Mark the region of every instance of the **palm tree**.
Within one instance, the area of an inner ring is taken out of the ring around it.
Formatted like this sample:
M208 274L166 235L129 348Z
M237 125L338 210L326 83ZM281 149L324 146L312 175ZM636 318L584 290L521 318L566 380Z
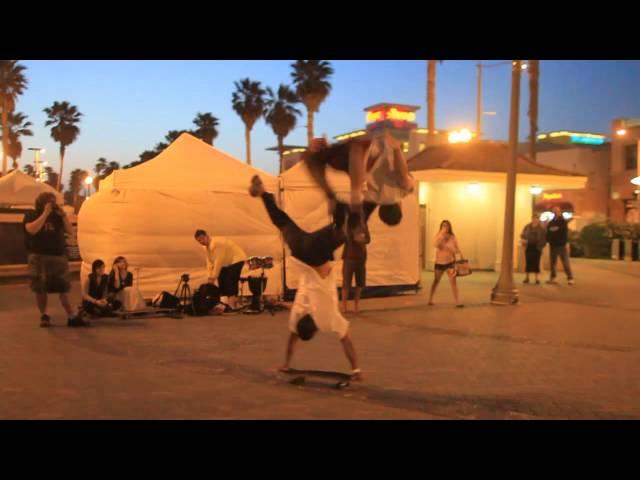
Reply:
M84 184L84 181L88 175L87 171L80 169L74 169L71 173L69 181L69 190L72 196L74 209L78 207L78 199L79 193L82 188Z
M331 85L328 80L334 72L328 61L314 60L299 60L290 66L293 68L292 75L297 94L301 99L307 110L307 130L308 144L310 144L314 136L314 113L319 111L319 107L329 94L331 90Z
M219 125L219 120L209 112L205 113L198 113L192 122L196 125L197 129L191 133L205 142L213 146L213 141L218 135L218 131L216 127Z
M0 60L0 98L1 120L2 132L8 132L9 113L15 111L16 98L21 95L26 87L28 82L24 74L25 67L18 64L18 60ZM3 134L2 139L2 173L4 176L7 172L7 157L9 153L9 136Z
M182 133L188 133L193 134L193 132L188 130L171 130L165 135L165 139L167 143L168 144L160 143L156 146L156 150L158 150L158 153L162 150L164 150L168 145L169 144L173 143ZM158 149L158 146L163 146L163 148L162 149Z
M277 137L279 157L279 172L282 173L283 169L283 140L295 127L297 120L296 116L302 114L294 105L300 102L300 100L294 91L287 85L281 84L278 89L277 97L271 88L266 89L267 95L265 106L264 116L266 123L270 125L274 133Z
M58 191L60 191L59 184L59 177L58 173L55 172L51 166L46 166L45 171L47 178L48 179L44 182L46 183Z
M265 107L265 101L264 96L266 92L261 86L261 83L257 81L251 81L248 77L238 82L234 82L236 90L232 95L232 105L234 110L241 118L245 126L246 160L247 164L251 165L251 131L256 121L263 115Z
M136 163L136 164L143 163L155 157L159 152L155 150L146 150L139 155L139 159Z
M63 175L64 159L66 148L76 140L80 132L78 124L82 115L74 105L70 105L68 101L59 102L55 101L52 106L44 109L48 117L45 126L52 126L51 131L51 137L60 144L60 167L57 188L59 191L61 179Z
M36 176L36 174L34 166L30 164L27 164L23 166L23 171L28 175L35 178Z
M9 112L7 122L8 149L7 153L13 160L13 167L14 169L18 168L18 160L21 156L23 148L20 138L22 136L32 136L33 132L29 128L33 123L26 121L27 117L23 113L17 112Z
M158 142L154 148L155 152L155 154L154 156L160 153L168 147L168 144L163 142ZM166 136L169 137L169 135Z
M100 177L104 171L107 167L108 163L106 159L102 157L97 160L94 169L97 177Z
M108 176L115 170L121 169L119 163L114 161L109 162L104 158L100 157L97 162L94 169L96 174L93 184L97 191L100 181Z
M436 77L436 68L437 62L442 62L435 60L428 60L427 77L427 130L428 128L427 144L431 146L434 142L436 125L435 127L435 99Z
M538 126L538 108L539 86L539 60L529 60L529 92L530 96L529 101L529 110L530 132L529 142L530 156L531 160L536 161L536 149L535 147L537 138Z
M105 170L103 174L104 178L110 175L113 171L120 169L120 165L119 163L114 161L110 161Z
M94 167L95 175L93 182L94 189L97 191L98 190L100 181L104 178L103 173L107 167L108 162L104 157L100 157L97 161Z

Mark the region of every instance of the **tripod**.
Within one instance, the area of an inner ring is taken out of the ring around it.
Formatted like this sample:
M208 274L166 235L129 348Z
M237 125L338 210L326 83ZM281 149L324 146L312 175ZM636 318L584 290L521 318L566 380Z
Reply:
M193 308L192 301L192 294L191 289L189 285L189 280L188 276L183 275L180 280L175 291L174 296L178 297L179 301L177 309L179 313L185 313L187 310L187 308Z

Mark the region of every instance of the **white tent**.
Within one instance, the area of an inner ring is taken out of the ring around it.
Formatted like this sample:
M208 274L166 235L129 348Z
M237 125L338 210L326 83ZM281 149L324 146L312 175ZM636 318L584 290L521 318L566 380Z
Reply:
M280 294L282 283L282 244L278 230L274 228L260 202L248 195L251 176L260 174L268 190L277 191L278 179L246 164L190 135L185 133L154 159L129 169L116 170L99 185L99 192L85 201L79 214L78 240L82 259L82 280L86 279L91 263L98 258L106 262L108 270L117 255L125 256L144 296L150 297L162 290L174 289L183 273L190 273L192 289L207 281L203 248L194 240L195 229L204 229L213 236L222 235L238 243L249 256L273 256L275 268L267 271L267 294Z
M369 219L369 228L372 240L367 249L366 280L368 286L387 286L416 285L419 281L419 253L418 200L417 194L408 196L402 202L403 219L399 225L392 227L385 225L379 218L376 210ZM330 220L327 201L324 194L317 186L303 163L298 163L281 175L282 183L282 203L286 212L305 230L312 231L327 225ZM340 197L347 196L350 189L347 174L328 168L328 181ZM285 257L287 288L297 288L298 273L293 265L288 264ZM342 247L334 253L340 273L336 277L342 282L341 263Z
M17 206L26 206L33 207L35 200L40 193L47 192L53 193L56 197L59 204L63 205L63 196L48 184L36 181L34 178L16 169L5 176L0 178L0 205Z

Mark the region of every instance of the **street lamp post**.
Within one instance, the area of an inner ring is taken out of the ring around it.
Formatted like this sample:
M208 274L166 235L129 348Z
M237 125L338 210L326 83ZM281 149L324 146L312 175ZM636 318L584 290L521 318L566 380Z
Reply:
M520 87L522 65L521 61L513 61L512 76L509 138L509 150L510 156L507 168L507 177L505 211L503 238L503 249L500 275L498 281L491 294L491 303L501 305L512 305L518 303L518 291L515 286L513 275L513 250L516 180L516 169L518 138L518 130Z
M85 185L85 198L88 198L90 195L90 187L93 182L93 177L89 176L87 176L84 181Z
M42 168L43 164L40 160L40 154L45 152L45 148L35 147L31 147L27 149L34 152L35 156L34 163L37 181L42 181Z

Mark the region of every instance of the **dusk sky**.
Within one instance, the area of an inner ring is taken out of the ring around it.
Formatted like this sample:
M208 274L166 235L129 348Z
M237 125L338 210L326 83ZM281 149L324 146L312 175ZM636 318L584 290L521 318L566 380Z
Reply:
M46 118L43 109L56 101L66 100L77 106L83 115L79 140L69 147L65 164L65 186L70 171L75 168L92 169L99 156L125 164L138 159L140 153L155 146L170 129L191 129L196 112L211 112L220 119L219 135L214 145L242 160L245 156L244 126L230 105L234 81L247 77L275 88L281 83L291 84L290 61L261 61L23 61L29 83L26 93L18 99L17 110L25 113L34 124L34 136L23 138L24 152L21 165L34 160L26 148L35 146L46 148L45 159L58 170L58 149L44 123ZM541 61L539 131L565 129L609 134L611 119L618 117L640 117L640 61ZM331 61L335 71L332 91L316 116L315 133L329 137L365 127L364 108L375 103L390 102L419 105L418 122L422 128L426 123L426 61L340 61ZM438 66L436 101L436 126L443 129L475 128L476 88L476 61L446 61ZM484 138L507 140L510 87L510 68L504 66L485 70L483 110L497 112L497 116L484 116ZM276 144L275 135L261 119L252 130L252 154L255 166L272 173L277 172L277 154L264 150ZM528 78L524 74L522 83L520 139L528 136ZM306 118L304 106L300 105L303 115L299 118L298 127L284 141L288 144L306 144Z

